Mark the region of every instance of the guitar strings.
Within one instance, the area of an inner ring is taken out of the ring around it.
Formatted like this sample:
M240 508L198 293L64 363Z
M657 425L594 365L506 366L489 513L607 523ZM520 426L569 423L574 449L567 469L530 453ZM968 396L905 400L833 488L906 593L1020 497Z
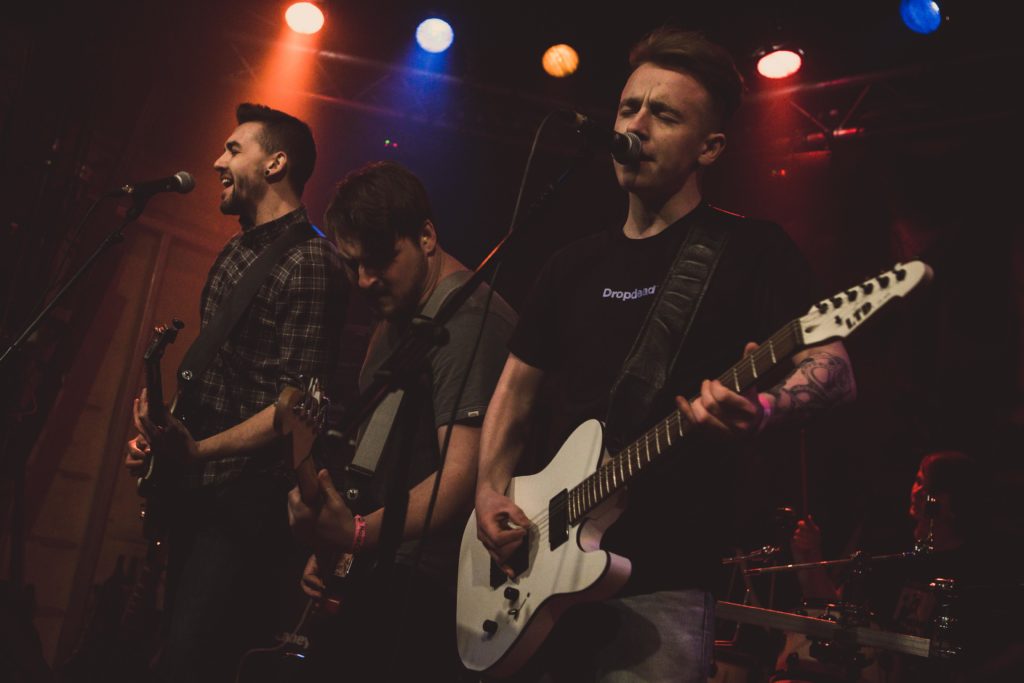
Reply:
M683 427L685 419L678 409L613 457L569 491L564 505L570 507L565 516L567 526L572 527L585 521L589 512L609 498L612 493L635 476L631 450L636 448L636 473L653 461L650 452L652 433L655 445L655 457L662 454L658 430L664 425L667 446L672 447L670 426L673 419L680 437L686 436ZM718 379L726 387L732 379L734 389L738 392L747 390L759 379L759 375L776 367L780 361L779 356L786 358L805 345L799 317L782 326L777 332L735 364ZM529 517L530 527L544 538L549 537L550 525L550 509L543 509L535 517ZM577 520L573 524L571 508L578 505L580 509ZM640 445L642 441L646 455L646 463L641 460ZM596 491L580 490L586 485L596 484ZM610 476L611 484L608 493L601 493ZM740 372L743 376L745 387L740 387ZM760 368L767 359L767 367ZM572 501L574 491L577 499Z
M666 445L671 447L671 435L674 431L682 437L686 436L683 425L687 422L678 408L632 443L614 455L609 460L567 493L566 505L579 504L581 509L578 519L573 524L570 513L566 514L567 526L575 526L586 519L586 515L654 460L662 451L660 432L664 428ZM718 378L727 387L730 381L739 382L739 373L752 374L751 380L756 380L760 372L758 368L768 361L768 370L779 363L776 351L786 356L798 345L799 333L799 321L794 319ZM529 517L531 529L547 537L550 528L550 509L543 509L535 517ZM597 487L591 491L579 489L584 486ZM577 501L572 501L573 492L578 491ZM651 456L652 442L655 455ZM605 487L609 489L607 493L602 492Z

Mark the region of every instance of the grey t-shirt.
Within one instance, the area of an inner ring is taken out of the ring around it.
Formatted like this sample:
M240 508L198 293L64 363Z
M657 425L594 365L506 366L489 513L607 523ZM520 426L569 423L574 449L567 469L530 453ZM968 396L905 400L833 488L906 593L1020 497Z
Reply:
M415 450L410 467L410 489L437 471L439 457L438 429L452 420L453 410L455 423L476 426L480 425L508 354L507 342L517 322L516 313L497 293L493 294L485 320L484 313L489 287L481 285L445 326L449 334L449 343L434 350L429 357L429 386L423 394L432 396L431 404L421 411L414 438ZM433 522L418 566L421 572L454 590L460 540L468 516L468 512L440 529ZM374 373L390 355L402 337L404 330L398 325L384 320L374 329L360 375L360 390L365 389L372 381ZM463 271L451 275L439 284L435 294L450 292L469 277L470 273ZM412 564L418 540L402 543L397 553L396 562ZM475 358L469 363L482 321L484 326ZM456 406L456 400L468 366L469 376Z

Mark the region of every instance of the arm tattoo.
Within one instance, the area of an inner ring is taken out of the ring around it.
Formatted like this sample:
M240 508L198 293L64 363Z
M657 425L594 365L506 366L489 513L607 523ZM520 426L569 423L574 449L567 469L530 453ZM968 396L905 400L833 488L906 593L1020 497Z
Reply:
M780 421L801 421L826 409L851 400L854 394L851 368L845 359L823 351L812 353L782 382L768 391L776 400L773 415Z

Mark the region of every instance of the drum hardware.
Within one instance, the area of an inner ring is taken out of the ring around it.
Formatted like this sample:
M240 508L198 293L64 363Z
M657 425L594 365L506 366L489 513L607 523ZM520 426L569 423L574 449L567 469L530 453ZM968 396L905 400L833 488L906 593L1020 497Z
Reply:
M919 551L915 549L910 551L874 556L866 556L859 550L847 558L780 565L746 569L744 573L748 575L756 575L795 571L820 568L840 567L854 563L862 563L866 565L885 561L904 560L921 556L931 551Z
M795 614L723 601L719 601L715 609L718 618L780 630L801 633L819 640L833 640L856 645L876 648L919 657L932 657L943 656L937 651L933 653L931 639L923 637L874 629L864 626L845 626L832 620Z
M846 672L850 675L851 680L857 678L858 673L874 661L861 652L860 645L853 639L842 637L843 631L856 627L864 627L868 626L867 610L860 604L849 602L828 603L819 618L835 622L842 630L837 632L836 637L827 639L813 638L808 653L818 661ZM800 658L793 652L789 664L791 669Z
M722 566L728 566L753 561L767 561L782 552L780 546L770 545L766 545L746 554L742 554L722 559Z
M920 555L932 552L934 549L934 539L935 521L941 509L941 505L934 495L927 493L925 499L924 514L928 521L928 531L924 538L916 540L914 545L913 552Z
M929 588L936 597L936 605L932 621L932 650L935 655L942 658L953 658L962 653L962 647L957 644L959 632L959 627L956 609L959 595L956 589L956 583L954 579L937 578L929 583Z

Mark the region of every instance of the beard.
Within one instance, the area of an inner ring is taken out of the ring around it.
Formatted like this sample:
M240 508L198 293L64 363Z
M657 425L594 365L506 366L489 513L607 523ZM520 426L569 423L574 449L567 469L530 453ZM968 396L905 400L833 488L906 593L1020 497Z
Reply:
M377 292L372 291L367 293L368 302L371 309L380 317L400 325L407 324L416 315L424 289L428 273L427 259L423 256L410 265L410 270L403 275L403 286L399 286L396 292L395 286L383 287Z
M256 213L256 206L265 195L267 190L266 185L242 175L233 175L229 195L220 202L220 212L226 215L238 215L242 220L253 221Z

